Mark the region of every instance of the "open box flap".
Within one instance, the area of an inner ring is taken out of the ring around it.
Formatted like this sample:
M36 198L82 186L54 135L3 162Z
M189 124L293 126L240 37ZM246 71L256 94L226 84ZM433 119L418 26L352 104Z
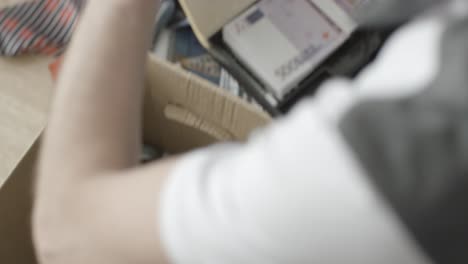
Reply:
M215 34L221 30L226 24L257 1L255 0L179 0L193 28L195 33L204 47L208 48L210 45L208 40Z
M264 126L271 121L271 117L255 106L251 105L235 96L231 95L207 81L179 68L173 64L160 60L153 56L148 63L147 82L147 89L145 100L144 138L147 143L161 147L165 150L173 153L182 152L218 141L245 141L255 128Z

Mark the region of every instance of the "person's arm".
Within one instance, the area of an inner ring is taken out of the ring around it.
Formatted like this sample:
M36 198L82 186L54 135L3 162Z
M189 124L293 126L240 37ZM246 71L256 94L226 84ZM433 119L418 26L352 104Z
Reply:
M67 55L57 86L57 91L48 128L44 136L37 183L37 192L33 224L35 241L39 258L44 263L161 263L164 259L158 238L156 216L158 194L162 180L171 166L172 162L157 163L150 168L133 169L137 164L140 150L142 97L146 57L151 38L152 27L159 0L89 0Z

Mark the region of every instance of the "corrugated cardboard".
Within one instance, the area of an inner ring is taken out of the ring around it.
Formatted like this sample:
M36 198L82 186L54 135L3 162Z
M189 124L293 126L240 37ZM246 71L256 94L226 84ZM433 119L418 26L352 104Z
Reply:
M18 165L3 188L0 188L0 263L11 264L37 264L35 256L31 236L31 216L33 188L33 174L37 156L38 146L37 141Z
M147 90L144 111L144 139L147 143L156 145L172 153L178 153L223 140L245 140L253 130L269 123L271 119L267 114L216 87L208 82L154 57L150 57L147 70ZM0 263L30 264L35 262L32 247L29 222L32 202L32 187L34 167L37 155L38 143L36 142L9 177L9 179L0 190ZM13 72L22 69L24 74L32 77L29 81L11 86L27 88L30 93L26 92L15 94L19 98L34 97L38 102L31 100L31 107L38 111L37 115L29 112L19 116L12 114L8 129L3 126L1 130L14 130L28 123L23 134L15 138L11 135L8 139L0 138L0 144L9 144L3 140L21 142L21 148L11 153L4 153L0 148L0 155L8 154L10 162L0 173L8 173L36 139L46 122L47 104L52 93L50 77L42 72L47 69L47 63L42 60L16 60L0 63L0 69ZM0 108L0 114L16 111L7 107ZM44 94L35 94L36 87L48 87L40 89ZM0 80L10 78L8 74L0 74ZM28 107L28 100L24 100L24 107ZM0 92L0 100L3 95L3 88Z
M148 67L148 86L153 88L147 90L145 109L145 116L150 118L145 118L145 139L147 143L159 146L163 145L168 152L179 152L222 140L246 140L253 128L264 125L270 122L270 117L255 107L227 93L210 83L187 72L181 70L173 65L152 57Z
M230 21L257 1L255 0L179 0L179 2L182 6L200 42L207 48L209 47L209 39L218 32Z

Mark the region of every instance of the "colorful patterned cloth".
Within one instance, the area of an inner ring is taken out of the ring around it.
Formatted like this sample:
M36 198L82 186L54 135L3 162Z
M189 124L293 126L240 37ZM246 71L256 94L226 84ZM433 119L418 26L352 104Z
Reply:
M83 0L36 0L36 1L17 5L12 7L6 8L0 11L0 55L7 56L13 56L25 54L36 54L40 53L50 55L59 53L70 39L72 32L77 21L78 16Z

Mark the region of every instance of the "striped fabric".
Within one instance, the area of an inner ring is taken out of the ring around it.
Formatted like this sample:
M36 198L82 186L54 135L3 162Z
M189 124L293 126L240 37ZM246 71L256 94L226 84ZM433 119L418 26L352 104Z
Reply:
M78 17L78 12L82 4L83 0L37 0L33 2L21 4L12 7L6 8L0 11L0 55L7 56L13 56L25 54L36 54L40 53L50 55L59 53L70 38Z

